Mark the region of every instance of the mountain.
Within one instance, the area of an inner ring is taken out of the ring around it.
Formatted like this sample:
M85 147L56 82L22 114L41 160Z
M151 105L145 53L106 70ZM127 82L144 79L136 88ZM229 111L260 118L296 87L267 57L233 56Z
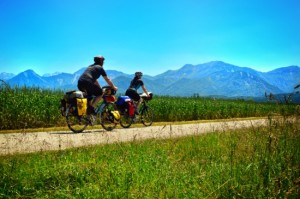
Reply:
M15 76L7 81L8 84L12 86L24 86L33 87L31 86L40 87L47 87L47 81L42 77L37 74L32 70L27 70Z
M297 66L291 66L279 68L268 72L261 72L245 67L241 67L218 61L213 61L206 63L197 65L187 64L177 70L169 70L161 74L154 76L143 75L143 79L147 89L158 95L183 96L191 96L196 94L202 96L214 96L237 97L258 97L263 96L267 93L279 94L286 93L291 93L295 91L294 86L300 83L300 68ZM17 75L13 75L5 80L10 86L36 86L44 88L68 90L77 90L77 80L86 68L82 68L72 74L62 72L40 76L30 69ZM122 72L113 70L106 70L107 74L113 81L115 85L119 88L118 93L123 95L128 87L134 74L126 74ZM107 84L101 77L99 82L102 86ZM0 73L0 77L4 77L5 73Z
M168 86L165 92L168 95L178 94L185 95L197 94L205 96L210 95L215 95L235 97L242 96L260 96L266 92L279 93L285 92L275 85L276 79L272 84L267 81L267 77L264 78L262 73L249 68L235 66L218 61L197 65L185 65L180 70L168 71L158 76L158 79L162 79L162 82Z
M4 73L0 73L0 80L8 80L14 77L15 75L13 73L9 73L3 72Z
M290 67L285 67L276 69L269 72L264 75L265 80L269 82L271 84L275 85L281 90L287 92L293 92L294 88L292 88L296 85L300 83L300 68L297 66L288 66Z

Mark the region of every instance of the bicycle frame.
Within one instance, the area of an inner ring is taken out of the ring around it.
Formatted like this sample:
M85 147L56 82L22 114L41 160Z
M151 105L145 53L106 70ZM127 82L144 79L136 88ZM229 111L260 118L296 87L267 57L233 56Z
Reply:
M145 94L140 95L143 99L142 103L140 106L138 117L136 114L132 117L127 114L129 113L122 113L120 121L120 125L125 128L129 128L134 121L135 123L137 118L142 122L144 126L148 126L152 125L154 117L153 111L152 110L148 104L148 100L149 102L152 98L152 92L150 98L147 98ZM134 101L135 108L136 110L136 105Z
M95 114L89 114L87 113L82 115L78 115L71 113L74 111L71 111L73 107L69 106L66 111L66 115L65 115L69 129L73 131L75 133L79 133L85 130L88 125L89 125L93 126L95 122L97 117L99 117L100 121L100 123L104 129L109 131L113 130L116 126L117 124L115 121L115 117L112 113L117 110L113 100L115 99L114 95L116 91L109 90L109 92L108 93L105 89L110 88L108 87L103 87L104 89L102 99L103 97L103 101L96 106ZM86 96L87 100L90 105L90 101L96 97L94 96ZM73 108L77 109L77 106Z

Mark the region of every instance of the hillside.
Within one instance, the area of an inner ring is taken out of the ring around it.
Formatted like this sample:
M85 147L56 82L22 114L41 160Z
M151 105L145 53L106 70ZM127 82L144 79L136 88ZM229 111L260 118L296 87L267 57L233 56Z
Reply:
M237 97L243 96L250 97L259 97L263 96L267 93L279 94L284 93L290 93L294 92L294 88L300 81L300 70L299 66L291 66L279 68L268 72L261 72L245 67L241 67L218 61L215 61L197 65L187 64L177 70L169 70L161 74L154 76L144 75L143 79L148 90L160 95L183 96L191 96L196 94L202 96L214 96ZM82 68L73 74L65 73L49 74L42 76L38 75L32 70L28 70L16 75L1 72L0 77L12 86L35 86L44 88L68 90L77 89L77 80L86 68ZM119 88L119 93L123 94L127 88L133 76L132 74L126 74L122 72L113 70L106 70L108 75ZM106 85L102 77L99 84Z

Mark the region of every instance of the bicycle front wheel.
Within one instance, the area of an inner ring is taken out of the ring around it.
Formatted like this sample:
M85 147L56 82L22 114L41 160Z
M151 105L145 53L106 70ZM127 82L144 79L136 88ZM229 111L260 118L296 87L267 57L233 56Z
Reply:
M144 126L151 126L153 122L154 117L153 110L148 106L143 106L140 113L140 119Z
M111 112L116 110L115 105L112 103L108 103L104 105L101 111L99 116L100 116L101 125L105 130L110 131L114 129L116 127L117 123L116 124L115 119Z
M69 105L66 110L66 118L67 124L69 129L75 133L80 133L85 130L89 123L89 119L87 115L78 116L76 112L77 112L76 108Z

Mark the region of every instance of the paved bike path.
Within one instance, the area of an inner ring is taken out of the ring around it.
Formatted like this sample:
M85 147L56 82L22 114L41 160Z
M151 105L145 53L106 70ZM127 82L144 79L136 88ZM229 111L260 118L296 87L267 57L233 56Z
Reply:
M123 129L115 129L112 131L106 131L102 129L98 130L87 130L82 133L75 134L70 131L43 132L29 133L18 133L0 134L0 155L5 155L19 153L28 153L40 151L57 150L62 150L70 148L95 145L100 144L108 144L118 142L128 142L136 140L155 139L162 139L201 134L232 129L246 128L254 126L262 126L267 125L267 119L257 119L255 120L231 121L221 122L199 123L192 124L172 125L144 127Z

